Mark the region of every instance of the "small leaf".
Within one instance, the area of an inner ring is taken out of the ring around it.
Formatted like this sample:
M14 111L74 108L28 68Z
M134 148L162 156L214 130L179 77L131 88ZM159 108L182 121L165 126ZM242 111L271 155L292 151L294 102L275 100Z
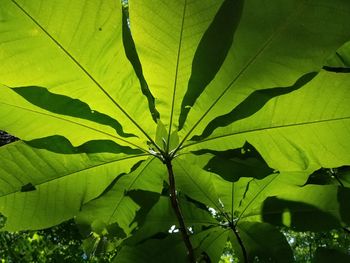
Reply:
M178 133L177 131L173 131L170 136L169 149L169 151L174 150L179 144L179 138Z
M349 72L350 68L350 41L341 46L326 62L326 65L323 67L324 69L341 73L345 73Z
M21 188L21 192L27 192L34 191L36 190L35 186L31 183L29 183L27 184L22 186Z
M163 123L159 120L158 121L157 125L156 136L155 141L158 146L159 147L163 150L165 151L166 150L166 146L168 135L167 130Z

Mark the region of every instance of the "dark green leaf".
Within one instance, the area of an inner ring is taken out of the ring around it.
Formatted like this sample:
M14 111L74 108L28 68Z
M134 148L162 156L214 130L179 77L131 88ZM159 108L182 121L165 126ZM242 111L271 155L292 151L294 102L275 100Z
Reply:
M183 263L187 261L187 255L186 250L181 238L180 233L176 234L169 234L167 237L159 239L150 239L138 245L133 247L129 246L124 246L122 250L118 254L113 262L118 263L158 263L162 262L177 263Z
M299 231L305 231L309 230L314 231L324 231L329 230L340 227L340 223L338 219L332 215L319 209L318 207L310 205L306 203L301 202L291 201L280 199L276 197L268 197L264 202L262 210L262 218L264 221L277 226L287 226Z
M240 235L248 255L248 262L253 262L256 255L259 259L259 262L281 262L287 263L294 262L293 258L293 254L291 248L288 243L284 235L278 230L272 226L268 224L264 223L248 222L242 222L238 224L239 235Z
M219 152L221 151L205 150L205 149L198 151L192 153L197 154L195 155L209 154L214 156L209 161L203 168L209 172L213 172L219 175L227 181L234 182L238 180L242 177L249 177L259 179L261 179L273 173L274 170L269 167L254 147L247 142L246 142L244 146L241 148L230 150Z

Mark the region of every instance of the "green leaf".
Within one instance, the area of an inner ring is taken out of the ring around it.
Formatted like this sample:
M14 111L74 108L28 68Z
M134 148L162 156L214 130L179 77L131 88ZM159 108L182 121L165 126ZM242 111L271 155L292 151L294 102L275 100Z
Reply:
M135 233L133 237L126 241L127 244L136 244L142 242L147 239L158 234L167 234L170 232L175 233L179 232L178 227L178 222L170 202L169 197L161 196L159 200L152 208L144 219L142 224L139 226L139 230ZM209 214L207 210L200 209L193 204L189 202L185 199L182 198L179 200L183 217L187 227L192 229L192 231L196 232L200 230L202 226L209 226L213 224L217 224L217 221Z
M154 3L145 0L135 2L129 0L130 28L140 60L143 67L143 73L151 92L156 97L156 106L170 134L178 125L177 121L181 110L190 105L182 104L183 97L186 92L191 74L194 57L200 43L202 47L196 57L196 64L200 62L208 49L221 56L212 55L211 59L217 66L207 67L210 74L207 81L190 84L195 86L191 89L202 88L215 74L215 68L219 67L225 57L226 50L230 45L230 36L225 35L233 29L224 26L219 30L226 33L219 37L225 41L215 42L207 37L208 41L201 41L209 26L214 23L208 35L220 33L211 31L225 24L226 20L216 15L224 0L212 1L208 0L202 1L180 1L168 3L158 2ZM193 77L203 72L202 68L197 67ZM198 92L192 95L189 94L189 104L193 103L193 100ZM231 11L232 1L227 1L226 5ZM237 17L231 16L230 21L239 19ZM214 49L215 45L223 48Z
M348 224L349 216L349 210L346 201L349 197L349 189L343 187L331 186L319 186L313 185L301 187L307 179L308 173L287 173L273 174L262 179L248 178L242 178L235 182L224 181L219 177L212 173L197 169L189 163L181 159L181 163L176 161L174 167L177 177L178 188L191 197L213 208L217 214L221 215L223 221L228 223L233 222L237 222L238 230L241 224L251 223L264 221L279 226L284 226L291 227L300 231L310 230L317 231L322 231L340 227L342 222ZM257 245L261 251L267 252L262 257L271 257L273 253ZM246 247L253 246L256 239L246 241ZM223 230L217 230L215 229L213 233L217 232L216 236L224 235ZM232 173L236 172L232 165ZM225 246L221 241L221 249ZM187 154L186 160L191 160ZM202 233L205 237L211 235ZM217 245L216 249L220 249L220 245ZM254 255L255 252L248 252Z
M311 174L306 183L307 184L316 184L320 185L333 184L340 186L350 187L350 171L349 166L344 166L342 167L326 169L328 168L322 168L318 170Z
M234 122L239 120L244 119L252 115L265 105L272 98L286 94L296 90L300 88L310 81L317 73L308 73L299 78L292 87L276 87L267 89L257 90L252 93L244 100L239 104L230 112L224 115L217 117L211 121L204 130L200 136L194 136L191 140L197 141L205 138L209 136L216 128L220 127L224 127Z
M268 224L264 223L248 222L242 222L238 225L238 229L242 239L243 244L245 244L248 255L248 262L252 262L257 255L260 261L265 262L294 262L293 258L293 254L291 249L285 237L282 233L272 226Z
M123 8L123 30L122 28L123 36L123 42L125 50L126 55L132 64L136 74L139 80L142 92L147 98L150 112L151 112L153 120L156 122L160 117L159 113L155 107L155 99L151 92L143 75L142 68L138 55L136 51L135 44L131 35L129 25L128 16L126 8Z
M228 0L224 0L211 23L201 39L196 50L192 63L191 75L188 82L188 87L181 104L181 112L179 118L179 130L181 130L184 124L189 111L194 104L196 100L204 90L208 84L212 81L221 67L234 40L234 35L239 23L243 7L243 0L234 1ZM210 56L206 55L210 52Z
M39 229L48 227L62 222L71 218L78 213L82 205L99 196L111 182L121 174L129 172L134 164L147 158L143 155L128 155L121 153L78 153L62 154L48 151L44 149L38 149L30 147L21 141L0 148L0 170L1 174L0 209L8 219L3 230ZM70 145L60 145L62 151L71 151Z
M211 228L204 230L197 234L192 237L192 239L193 243L199 247L201 253L208 256L213 262L218 262L224 250L224 248L228 239L230 235L230 230L228 229L224 229L220 227L211 227Z
M307 185L307 186L272 197L267 198L264 202L262 210L262 217L264 221L277 225L292 227L297 230L302 231L310 230L315 231L329 230L340 227L343 219L348 225L349 221L350 215L347 205L342 204L350 195L350 188L339 188L335 186L327 186ZM322 218L322 220L315 220L315 218Z
M160 148L165 151L166 151L167 145L167 139L168 133L164 125L161 121L158 121L157 125L156 136L155 141L159 148Z
M289 87L304 74L320 70L326 58L330 56L336 49L349 39L349 25L344 23L346 21L345 12L349 11L350 6L348 2L343 0L332 1L332 5L328 0L296 1L289 0L277 1L270 1L268 5L263 1L256 0L252 1L245 1L242 13L233 44L220 70L201 95L191 109L180 135L186 137L201 134L210 121L217 117L228 113L238 105L254 91L276 87ZM333 16L335 11L338 16Z
M302 172L288 172L272 174L262 179L257 179L249 177L241 176L242 168L235 166L231 166L233 177L242 177L237 181L227 181L214 173L200 169L206 164L201 164L201 160L197 156L186 155L186 160L182 158L176 159L174 163L174 169L176 176L178 189L182 191L190 197L201 202L223 214L228 214L230 220L239 220L248 217L254 217L260 214L263 202L267 197L276 195L282 193L287 193L290 191L294 191L307 180L308 173ZM250 164L250 160L242 160L242 165Z
M4 227L7 219L4 215L0 213L0 229Z
M138 262L143 263L152 262L156 263L160 262L181 263L186 262L187 258L185 247L182 242L181 238L179 234L173 234L163 238L155 239L151 239L139 245L134 247L130 247L126 246L119 252L113 262L120 263L131 263Z
M13 88L13 92L14 91L26 100L32 104L53 113L60 115L65 115L79 118L84 119L104 125L107 125L115 129L118 135L124 137L130 137L134 135L130 134L125 134L122 129L120 123L107 115L91 109L89 107L86 103L76 99L72 99L66 96L50 93L47 89L40 87L19 87L17 88Z
M45 149L51 152L59 153L64 154L91 153L112 153L119 154L117 153L132 154L142 154L143 152L138 149L133 149L127 146L123 146L116 143L110 140L97 140L89 141L79 146L75 147L64 137L56 135L47 137L33 140L29 141L25 141L26 144L34 148L41 149Z
M175 150L179 144L179 139L178 132L176 131L175 131L170 134L169 147L170 152L171 150Z
M348 73L350 69L350 57L349 53L350 49L350 42L347 42L341 47L337 50L337 52L328 59L325 66L324 67L325 70L337 72L341 72Z
M300 89L292 93L275 98L266 103L263 108L253 115L228 126L216 129L209 137L200 141L188 143L182 148L186 151L194 151L204 149L220 151L237 148L247 141L253 145L263 157L270 167L280 171L316 170L322 167L339 167L350 162L350 156L347 150L349 147L347 137L349 130L350 117L348 107L350 100L350 94L347 84L350 80L350 75L321 71L315 78Z
M146 96L137 96L141 91L139 81L135 72L124 51L122 31L122 15L120 2L106 1L102 2L98 1L86 4L78 1L63 1L47 2L2 0L0 12L2 17L0 42L1 46L0 59L2 66L0 70L1 83L11 87L32 86L44 87L51 93L67 96L73 99L77 99L89 105L90 109L107 115L122 124L124 131L139 136L147 134L150 138L154 137L155 131ZM2 123L1 128L5 127L8 132L18 134L21 138L29 140L35 138L59 134L69 139L75 145L94 139L99 139L107 133L109 137L114 136L114 129L106 129L93 123L47 113L46 111L25 103L2 86L0 93L2 98L1 105L1 116L25 116L26 122L10 122ZM35 118L43 129L35 129L33 125L27 125ZM80 128L90 131L78 136ZM70 11L67 16L67 6ZM74 128L68 128L72 123Z
M102 222L106 226L116 223L123 229L126 235L130 235L131 231L138 225L132 225L135 216L140 207L131 197L126 195L127 191L138 190L151 191L157 193L161 192L163 185L163 179L166 172L160 161L154 157L152 157L145 161L134 171L126 175L119 177L111 188L98 198L83 205L77 219L78 223L83 224L90 224L96 221Z

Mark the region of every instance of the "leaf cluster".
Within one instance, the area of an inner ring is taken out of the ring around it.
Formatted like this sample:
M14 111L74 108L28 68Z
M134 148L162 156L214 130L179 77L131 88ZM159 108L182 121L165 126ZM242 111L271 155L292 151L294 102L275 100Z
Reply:
M104 237L110 238L118 249L114 262L218 262L229 241L240 262L295 262L291 247L278 227L288 227L296 231L324 231L349 227L350 221L349 197L350 133L349 51L350 27L348 20L350 2L346 0L270 0L231 0L127 1L33 0L0 0L0 129L22 139L0 148L0 211L7 219L3 230L11 231L43 229L74 218L85 237L98 233L99 243L86 241L86 246L103 246ZM329 255L343 259L349 256L321 248L315 258L320 262Z

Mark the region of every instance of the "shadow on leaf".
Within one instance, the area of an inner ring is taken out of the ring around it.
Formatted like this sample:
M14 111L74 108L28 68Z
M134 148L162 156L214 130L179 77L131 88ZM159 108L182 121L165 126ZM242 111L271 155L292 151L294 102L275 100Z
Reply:
M202 38L195 53L192 65L192 72L189 81L187 90L182 102L179 120L179 130L181 130L184 124L191 107L193 106L196 100L216 75L224 61L233 42L234 36L239 23L243 7L243 1L241 0L237 1L227 0L221 6L214 19L205 33Z
M350 203L349 205L350 197L350 188L343 187L339 187L338 192L337 198L338 198L340 214L343 222L344 222L348 225L350 225Z
M316 207L302 202L292 201L280 199L276 197L269 197L263 202L262 215L262 221L278 226L287 226L292 228L298 231L325 231L340 227L340 223L337 218L330 214L321 210Z
M261 156L255 148L250 144L247 141L242 148L240 148L224 151L219 151L209 150L205 149L193 152L195 155L210 154L214 156L209 161L204 167L205 170L216 173L226 180L232 182L238 181L242 177L252 177L258 179L262 179L267 176L273 173L275 171L269 167Z
M302 87L309 82L316 76L317 72L311 72L313 73L308 73L299 78L295 83L295 84L289 87L279 87L257 90L252 93L243 101L238 105L230 112L224 115L217 117L211 121L204 130L202 134L198 136L193 136L190 140L198 141L203 139L211 135L216 128L228 126L234 122L251 116L260 110L267 102L275 97L283 95L289 93L298 89Z
M144 77L141 63L138 56L133 38L132 37L128 23L128 16L125 9L123 9L123 25L122 30L124 50L127 57L131 63L138 78L140 83L142 93L146 96L152 117L155 122L160 118L160 114L155 107L155 99L152 94Z
M116 120L107 115L91 109L89 105L77 99L74 99L67 96L56 94L49 92L46 88L34 86L29 86L25 87L20 87L12 88L12 90L29 102L41 108L56 114L64 115L83 119L87 120L112 127L117 133L119 135L123 137L137 137L134 135L129 133L125 133L120 123Z
M143 153L140 149L133 149L127 146L123 146L118 144L113 141L107 140L95 140L89 141L79 146L75 147L71 144L69 140L62 136L56 135L47 137L33 140L29 141L25 141L26 144L34 148L43 149L53 152L63 154L74 154L85 153L89 154L98 153L113 153L117 154L121 153L128 154L138 154Z
M160 195L159 193L149 192L151 191L135 190L131 190L126 193L132 200L140 206L140 209L136 212L136 216L131 224L137 223L139 227L143 224L146 218L146 217L153 206L159 201Z

